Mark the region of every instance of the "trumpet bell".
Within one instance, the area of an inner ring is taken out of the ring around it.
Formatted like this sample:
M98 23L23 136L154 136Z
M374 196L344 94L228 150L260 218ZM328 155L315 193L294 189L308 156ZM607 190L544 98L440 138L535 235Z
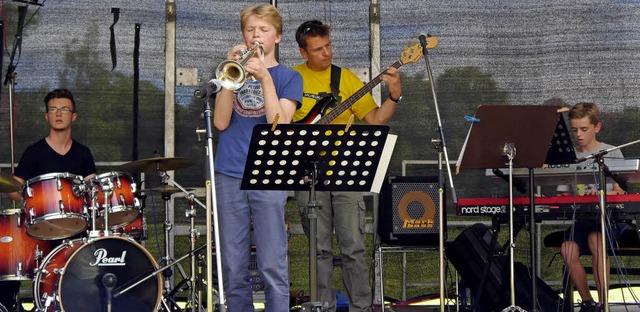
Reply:
M240 89L244 84L246 82L247 76L246 70L244 68L238 61L227 60L222 62L217 66L216 71L216 75L217 79L221 82L221 86L226 89L234 91Z
M243 50L241 53L241 61L225 60L219 64L216 69L216 77L220 82L223 88L234 91L240 89L246 82L249 77L245 68L244 67L249 59L254 56L257 50L263 48L257 40L250 49Z

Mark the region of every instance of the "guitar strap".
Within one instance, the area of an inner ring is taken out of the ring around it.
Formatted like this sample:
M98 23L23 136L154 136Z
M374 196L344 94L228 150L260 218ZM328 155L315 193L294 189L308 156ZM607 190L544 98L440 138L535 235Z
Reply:
M341 67L340 67L333 64L331 66L331 79L330 84L331 92L333 96L336 101L339 101L339 91L341 72Z

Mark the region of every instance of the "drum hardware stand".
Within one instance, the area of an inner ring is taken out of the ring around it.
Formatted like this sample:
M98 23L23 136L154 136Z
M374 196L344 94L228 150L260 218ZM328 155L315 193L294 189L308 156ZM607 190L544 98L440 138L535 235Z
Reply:
M170 218L170 208L169 201L171 200L172 192L162 192L161 196L165 204L165 219L164 223L165 241L165 254L161 262L165 265L167 269L163 270L164 283L163 298L162 302L167 311L172 311L167 304L168 299L175 309L181 310L172 298L181 288L184 284L189 290L189 295L193 311L195 311L195 301L196 299L195 286L196 259L192 255L190 264L191 270L191 274L189 277L178 262L180 261L172 258L170 253L172 245L171 231L173 228ZM194 207L194 202L198 202L194 194L188 192L169 177L166 171L157 171L162 179L163 184L168 185L170 181L172 185L175 185L186 194L188 194L187 198L190 208L185 211L186 215L190 220L190 250L195 250L195 243L199 236L195 226L196 209ZM172 288L170 279L173 275L173 271L169 267L176 265L178 270L182 276L182 280Z
M173 186L181 190L184 194L189 195L191 195L190 191L181 186L181 185L174 180L170 178L170 176L165 172L163 171L159 173L161 177L164 184ZM200 201L195 197L193 197L192 200L204 209L206 209L206 205Z
M201 306L199 301L197 306L195 301L198 300L200 294L196 295L196 286L199 291L199 283L196 283L201 280L201 275L196 279L196 256L190 256L190 264L191 274L189 278L184 278L185 274L179 263L177 264L183 275L183 280L176 285L172 291L167 294L167 297L173 297L177 291L181 289L182 285L186 285L189 290L189 297L187 301L188 307L190 303L191 312L196 312L196 307L200 308ZM189 231L190 235L190 250L196 250L195 242L200 237L195 225L196 210L193 205L195 197L194 193L187 196L190 208L186 210L185 214L190 220L190 227ZM198 263L198 271L201 273L200 263Z
M199 311L203 311L206 312L206 306L202 306L202 283L204 282L202 270L203 267L206 267L205 259L200 254L198 257L198 274L197 279L195 284L197 288L197 306Z
M196 211L194 207L194 202L195 194L189 194L188 198L189 208L185 213L186 217L190 219L190 250L194 250L196 248L195 243L199 236L199 234L195 227L195 223ZM187 300L191 302L191 311L195 312L196 304L195 306L196 296L196 257L192 256L190 259L191 268L190 285L190 296L189 300ZM202 306L198 305L196 306L199 308Z
M108 216L111 209L110 205L110 201L105 200L104 213L104 229L98 229L97 221L99 208L98 198L97 197L98 191L96 187L91 183L88 192L89 192L92 204L90 209L91 211L91 218L92 220L91 229L89 233L89 238L94 239L103 236L110 236L111 233L108 221ZM110 197L110 195L113 191L114 187L113 182L109 179L106 178L98 181L101 188L103 192L103 196L105 199Z
M91 207L89 208L91 212L91 228L89 232L89 236L90 238L99 237L100 233L97 229L97 221L96 223L98 212L97 195L97 191L95 187L90 187L88 191L91 199Z
M160 268L153 272L136 282L125 288L121 290L116 288L117 291L113 293L113 298L116 298L130 290L149 279L177 264L179 262L187 258L188 257L192 257L206 247L206 244L191 250L185 255L177 259L172 263L166 265ZM170 311L166 305L164 295L163 298L163 304L165 304L165 308Z
M169 203L171 199L172 193L166 192L161 194L165 207L165 219L164 224L165 240L164 244L165 250L164 258L160 261L169 267L175 264L184 281L187 280L187 276L180 264L171 257L171 249L173 241L171 238L171 230L173 229L173 225L169 219L170 207ZM175 293L179 288L180 283L172 289L171 279L173 275L173 270L168 269L163 271L164 282L163 301L165 305L168 298L172 298ZM170 299L176 308L177 306L174 300ZM167 306L167 311L171 311ZM188 287L192 287L189 284Z

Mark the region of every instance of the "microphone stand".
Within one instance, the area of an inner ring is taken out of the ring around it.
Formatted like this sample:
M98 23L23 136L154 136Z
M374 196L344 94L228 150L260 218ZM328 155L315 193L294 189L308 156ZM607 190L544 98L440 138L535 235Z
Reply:
M10 57L10 61L7 68L4 84L8 85L9 117L10 139L11 169L13 174L15 161L14 150L14 131L13 108L15 89L15 69L14 60L17 49L21 46L24 21L27 10L27 6L19 6L18 9L19 13L18 22L18 28L15 36L16 40L13 47L12 53ZM2 28L4 30L4 24Z
M104 275L103 274L102 280L103 286L104 286L106 290L107 302L107 312L111 312L112 310L112 301L113 297L112 292L117 280L116 276L112 273L108 273Z
M207 195L207 238L206 240L207 250L212 250L212 246L211 232L214 231L216 258L216 266L218 281L218 286L219 308L220 312L226 311L223 283L222 261L221 257L219 228L215 186L213 150L213 139L211 106L208 99L215 99L215 94L220 90L208 88L207 93L203 100L204 106L204 112L205 126L207 145L207 156L209 171L209 177ZM211 252L207 252L207 311L213 311L212 304L213 299L212 280ZM209 223L210 216L213 217L213 224Z
M503 155L507 157L508 160L509 174L509 225L509 264L510 280L509 278L510 286L510 306L509 306L501 311L525 311L516 305L515 294L515 279L514 275L515 249L514 232L513 209L514 211L513 202L513 160L516 155L516 148L514 144L510 143L506 143L503 149ZM535 310L536 297L531 300L534 302L533 309ZM535 276L531 277L535 280Z
M439 141L435 139L438 150L438 165L439 177L438 181L439 207L439 265L440 281L439 285L440 289L440 311L444 311L445 289L444 281L445 277L444 250L444 215L447 211L444 211L444 202L443 198L444 190L444 181L442 169L442 155L444 155L445 162L448 175L453 202L456 203L457 199L453 182L450 163L448 156L442 124L435 88L435 84L428 56L428 52L426 35L420 35L419 38L425 60L426 68L431 87L431 92L433 97L438 126Z
M604 161L604 155L607 153L596 153L600 155L595 157L595 162L598 163L599 188L598 193L600 210L601 236L601 267L602 277L601 281L603 289L601 299L603 303L605 312L609 312L608 299L608 279L607 281L608 271L607 260L608 256L606 253L606 227L605 223L606 203L606 190L607 190L605 177L603 167L605 166Z
M608 256L606 253L606 228L605 224L606 202L606 189L607 191L605 176L605 171L609 171L608 168L604 162L604 156L610 152L633 144L640 143L640 140L636 140L628 143L597 152L585 157L576 160L575 163L580 163L589 159L593 159L598 165L599 187L598 191L600 211L601 235L601 268L602 275L603 277L601 281L603 289L602 294L602 300L605 312L609 312L608 297L608 289L609 285L607 280L608 272L607 260Z

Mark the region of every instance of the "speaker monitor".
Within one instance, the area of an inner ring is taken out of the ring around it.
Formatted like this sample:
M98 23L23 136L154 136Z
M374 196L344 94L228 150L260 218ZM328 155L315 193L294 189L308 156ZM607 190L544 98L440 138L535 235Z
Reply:
M386 183L382 186L380 216L378 223L378 232L383 243L391 245L404 246L438 246L439 240L439 219L440 215L438 177L414 176L387 177ZM446 212L443 216L444 223L443 227L446 241ZM444 197L444 190L442 196Z

